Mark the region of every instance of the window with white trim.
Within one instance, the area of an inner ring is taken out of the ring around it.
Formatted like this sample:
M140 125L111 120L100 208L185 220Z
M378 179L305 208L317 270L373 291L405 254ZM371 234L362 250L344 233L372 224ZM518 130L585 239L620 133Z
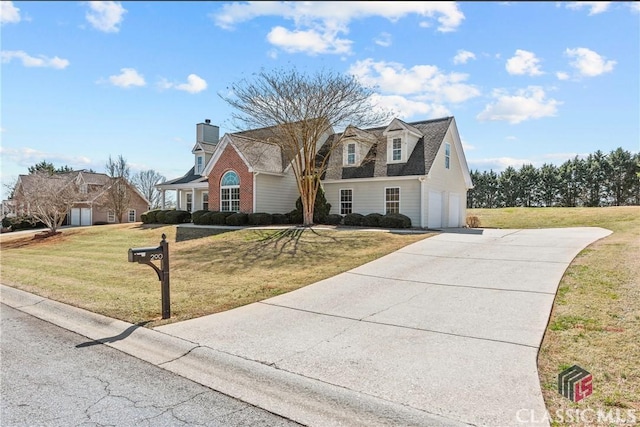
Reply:
M353 189L340 189L340 214L343 215L351 214L353 206Z
M445 167L446 169L450 169L450 161L451 147L449 143L445 143Z
M400 213L400 187L392 187L390 188L385 188L385 214L392 213Z
M235 171L228 171L223 176L221 180L220 210L227 212L229 211L234 212L238 212L240 209L240 195L239 191L240 183L239 177Z
M128 212L128 222L136 222L136 210L134 209L129 209Z
M196 174L200 174L202 173L204 164L203 163L204 161L203 156L197 156L196 159Z
M204 210L208 210L209 208L209 196L208 192L203 192L202 195L202 209Z
M402 160L402 143L401 138L394 138L392 142L392 160L394 161L398 161Z
M355 165L356 161L356 144L354 143L350 143L348 144L347 145L347 165Z
M82 183L79 188L79 192L82 194L87 194L88 192L88 185L86 183Z
M186 194L186 209L188 212L192 212L193 204L193 194L190 192Z
M107 222L110 223L115 223L116 221L115 213L113 210L109 210L107 213Z

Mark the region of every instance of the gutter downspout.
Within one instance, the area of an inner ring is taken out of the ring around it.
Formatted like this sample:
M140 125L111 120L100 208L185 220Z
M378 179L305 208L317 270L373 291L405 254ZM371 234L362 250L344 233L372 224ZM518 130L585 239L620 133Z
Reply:
M425 228L424 220L425 220L425 197L426 180L426 176L421 176L417 178L420 182L420 226L421 228Z
M257 176L260 172L253 172L253 181L252 186L253 184L252 193L252 213L256 213L257 193L256 188L257 180Z

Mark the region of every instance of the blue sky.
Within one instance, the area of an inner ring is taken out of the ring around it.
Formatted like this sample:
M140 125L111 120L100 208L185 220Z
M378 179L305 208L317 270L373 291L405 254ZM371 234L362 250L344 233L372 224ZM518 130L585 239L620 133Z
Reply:
M221 127L221 135L233 129L230 123L231 109L220 97L230 84L259 70L292 66L309 73L322 68L356 75L364 84L377 87L376 103L395 110L405 122L454 115L471 169L500 171L509 165L560 163L571 157L620 147L633 152L640 151L640 10L638 2L228 2L1 2L1 176L5 184L39 161L103 172L108 156L124 155L134 171L153 169L170 179L183 175L191 166L196 124L207 118Z

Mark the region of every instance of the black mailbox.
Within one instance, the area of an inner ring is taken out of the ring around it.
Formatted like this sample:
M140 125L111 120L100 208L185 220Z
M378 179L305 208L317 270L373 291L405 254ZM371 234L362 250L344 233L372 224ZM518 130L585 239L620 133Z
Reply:
M147 263L151 261L163 259L163 250L162 245L158 247L134 248L130 248L128 252L128 261L130 262Z
M159 247L133 248L128 249L128 261L149 265L156 272L161 283L162 307L162 318L167 319L171 317L170 308L170 275L168 242L166 240L166 235L162 233L162 240ZM160 267L156 266L152 261L160 261Z

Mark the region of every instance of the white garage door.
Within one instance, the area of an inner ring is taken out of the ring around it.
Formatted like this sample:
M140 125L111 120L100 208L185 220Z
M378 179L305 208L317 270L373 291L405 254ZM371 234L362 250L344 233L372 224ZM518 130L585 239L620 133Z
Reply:
M442 196L440 192L436 192L430 191L428 199L428 215L427 228L440 228L442 225Z
M92 224L92 220L91 216L92 216L91 208L71 208L71 224L69 225L76 226L86 226Z
M69 225L75 226L79 226L80 224L80 208L72 208L71 211L71 224Z
M455 193L450 193L449 198L449 216L448 227L460 227L460 198L459 194Z
M92 223L91 213L91 208L81 208L81 212L80 225L84 226L91 225Z

